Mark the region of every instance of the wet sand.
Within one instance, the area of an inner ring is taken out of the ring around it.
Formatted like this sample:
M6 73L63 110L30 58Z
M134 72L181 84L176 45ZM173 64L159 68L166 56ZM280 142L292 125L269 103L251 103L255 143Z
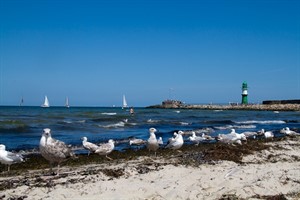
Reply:
M115 151L110 155L114 160L110 161L98 155L79 155L76 160L70 160L64 163L58 176L52 176L47 162L38 155L31 155L25 163L13 165L9 173L4 171L4 166L0 165L0 199L300 199L300 137L286 137L272 140L250 140L246 144L233 146L216 143L217 144L184 145L180 151L172 151L163 149L159 150L156 157L145 149L139 150L128 150L124 152Z

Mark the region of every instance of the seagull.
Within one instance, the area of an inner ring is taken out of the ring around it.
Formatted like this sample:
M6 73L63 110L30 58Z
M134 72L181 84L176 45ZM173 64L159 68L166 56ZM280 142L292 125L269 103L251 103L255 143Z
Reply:
M112 152L115 146L114 145L115 141L111 139L109 141L108 139L108 143L105 143L99 146L95 152L96 153L100 155L105 155L106 157L107 158L111 160L114 160L106 155L110 154Z
M287 128L282 128L284 129L280 130L280 134L281 133L292 136L300 135L300 133L298 133L294 131L289 129L289 127L285 127Z
M171 138L170 137L169 142L166 147L167 148L171 148L169 149L177 150L182 147L182 146L184 142L182 135L184 133L181 131L179 131L178 134L174 134L176 133L173 134L177 137L173 138Z
M175 136L168 139L168 144L171 143L175 142L175 138L179 135L175 132L174 131L173 136Z
M247 131L242 133L243 134L247 137L253 137L254 138L258 135L257 132L251 131Z
M163 145L163 141L162 137L159 137L158 142L159 145Z
M81 138L82 140L82 144L84 148L85 149L89 151L88 154L89 155L90 153L94 153L97 149L99 146L93 143L87 141L87 137L83 137Z
M228 144L232 144L236 143L241 145L242 144L241 141L236 135L232 134L219 134L217 138L216 139L217 141L222 142Z
M159 148L159 144L155 134L158 131L154 128L150 128L149 131L150 136L148 140L147 141L147 147L149 151L153 151L155 152L155 156L156 156L156 152Z
M194 132L192 132L192 137L191 135L188 139L193 142L197 144L195 145L199 145L199 143L205 140L207 140L202 136L204 135L200 136L196 136L196 133Z
M271 131L266 131L266 133L264 129L261 130L262 135L263 133L266 139L269 138L273 138L274 136L273 132Z
M139 145L137 146L142 145L146 143L146 141L142 139L130 139L129 141L129 145Z
M210 140L214 140L214 138L210 136L205 134L206 133L202 133L202 138L204 138L204 139L209 141Z
M233 135L232 136L237 138L239 140L247 141L247 139L245 135L246 134L240 133L242 134L236 133L235 129L231 129L231 133L227 134L229 135Z
M56 163L58 164L57 175L59 175L59 168L61 163L71 157L75 158L75 154L72 152L71 148L67 146L64 142L57 140L51 137L51 131L49 128L45 128L43 131L42 137L41 137L39 146L40 152L43 157L50 162L50 165L54 164L52 163Z
M19 163L24 161L22 155L15 153L7 151L6 150L6 146L2 144L0 144L0 162L3 164L8 165L8 171L10 171L10 165L12 164Z

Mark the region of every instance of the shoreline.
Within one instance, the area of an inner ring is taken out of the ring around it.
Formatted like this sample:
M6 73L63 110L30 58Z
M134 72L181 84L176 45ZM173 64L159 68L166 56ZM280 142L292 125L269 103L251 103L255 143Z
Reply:
M172 109L189 109L210 110L246 110L265 111L300 111L300 104L258 104L238 105L214 105L206 104L208 105L196 104L185 104L181 105L156 105L145 107L147 108L151 108Z
M10 172L0 172L0 199L120 199L242 199L262 199L284 197L288 199L300 199L300 158L299 154L300 148L300 137L285 137L272 140L250 140L246 143L238 146L219 144L184 145L180 151L161 149L157 152L157 156L145 149L120 152L115 151L109 156L114 159L109 162L105 157L93 154L89 156L80 154L77 160L67 160L63 165L59 176L51 176L48 163L37 155L35 159L30 157L25 163L13 165Z

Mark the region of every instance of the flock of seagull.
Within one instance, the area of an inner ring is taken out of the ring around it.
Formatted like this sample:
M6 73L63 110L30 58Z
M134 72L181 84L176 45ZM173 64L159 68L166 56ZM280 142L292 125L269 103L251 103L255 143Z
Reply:
M49 128L45 128L41 137L39 147L40 153L48 162L49 160L50 165L57 164L58 167L57 172L57 176L59 173L59 167L62 162L70 158L76 158L76 156L72 150L70 146L66 145L63 141L61 141L51 137L51 131ZM198 145L203 142L214 140L228 144L237 144L241 145L243 141L247 141L248 137L256 138L257 136L261 136L267 138L273 138L274 136L273 131L266 131L263 129L257 132L247 132L239 133L235 132L235 129L231 129L231 132L227 134L220 134L215 138L210 136L203 133L199 137L195 132L191 132L192 135L188 137L189 141L190 141ZM107 156L114 150L115 146L115 141L111 139L106 143L98 145L87 141L87 137L82 137L82 144L84 149L88 150L88 154L93 153L101 155L106 156L106 158L111 160L113 159ZM154 128L149 128L149 136L148 140L137 139L133 139L129 140L129 145L145 145L149 151L154 151L156 157L156 152L163 144L162 136L157 139L155 133L158 131ZM10 169L10 165L17 163L24 162L25 160L21 154L12 152L6 151L6 147L4 144L0 144L0 162L3 164L8 165L8 172ZM168 142L165 147L174 150L178 150L183 146L184 142L183 135L188 133L181 131L174 132L174 136L168 139ZM300 133L293 131L287 127L280 130L280 133L291 136L300 136Z

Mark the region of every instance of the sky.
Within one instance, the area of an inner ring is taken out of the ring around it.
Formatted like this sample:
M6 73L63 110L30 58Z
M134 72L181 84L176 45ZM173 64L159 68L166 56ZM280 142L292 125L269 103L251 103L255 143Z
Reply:
M129 106L145 106L159 104L166 99L177 99L187 103L218 103L241 102L241 88L244 81L248 83L249 103L260 103L265 100L300 99L300 1L295 0L165 0L54 0L0 0L0 105L19 105L22 96L26 106L40 106L47 94L51 106L64 106L66 96L72 106L121 106L123 93L125 95Z

